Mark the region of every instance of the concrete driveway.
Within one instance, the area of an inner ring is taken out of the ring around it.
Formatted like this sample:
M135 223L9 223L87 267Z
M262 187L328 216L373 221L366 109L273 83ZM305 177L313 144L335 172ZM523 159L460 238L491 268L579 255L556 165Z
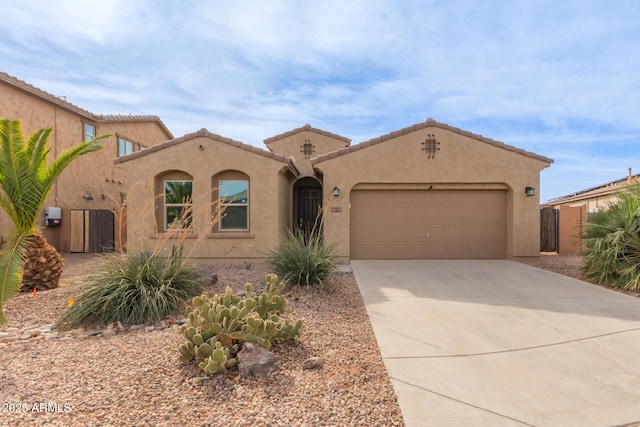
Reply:
M407 426L620 426L640 422L640 299L632 297L519 263L505 260L409 260L405 261L352 261L351 265L367 309L383 357L397 395Z

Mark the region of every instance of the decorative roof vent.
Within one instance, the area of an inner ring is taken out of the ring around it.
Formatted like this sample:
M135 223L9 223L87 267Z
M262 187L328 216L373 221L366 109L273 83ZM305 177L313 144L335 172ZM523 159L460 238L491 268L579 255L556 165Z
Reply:
M423 146L421 150L425 151L428 159L434 159L436 152L440 150L439 146L440 142L436 141L434 134L428 134L426 140L422 142L422 146Z
M310 139L305 139L304 143L301 147L301 151L304 155L305 160L306 159L310 159L313 153L315 153L315 145L311 145Z

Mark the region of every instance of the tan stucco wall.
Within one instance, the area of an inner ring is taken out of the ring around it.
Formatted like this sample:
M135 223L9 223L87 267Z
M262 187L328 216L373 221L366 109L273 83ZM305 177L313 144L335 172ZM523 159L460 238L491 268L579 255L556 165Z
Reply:
M113 134L110 138L102 143L104 147L101 151L86 154L75 161L58 177L44 206L60 206L63 212L62 225L57 228L45 228L44 233L48 240L61 251L68 251L70 247L70 209L116 209L120 202L120 193L125 190L126 179L122 170L113 164L113 160L117 155L116 133L128 139L149 146L166 140L171 137L157 122L151 121L129 122L97 122L46 100L0 81L0 117L21 120L25 138L40 128L54 127L49 144L51 148L50 158L83 141L84 137L84 122L95 125L97 134ZM3 212L0 216L0 233L5 237L9 220ZM39 219L39 225L44 227L44 212ZM90 194L94 199L88 200L82 196Z
M532 157L499 147L444 129L427 127L350 153L316 163L314 167L324 175L324 200L331 197L332 189L336 186L340 188L340 197L331 199L331 209L327 210L325 221L325 236L337 242L340 255L349 257L350 194L356 185L375 184L419 184L423 189L431 185L433 190L463 188L507 188L507 258L538 257L540 244L539 203L539 173L548 163ZM422 144L428 134L434 135L440 146L433 159L428 159ZM536 187L536 196L527 197L524 190L528 186Z
M278 198L279 202L278 213L278 222L280 227L280 231L283 235L292 223L293 217L293 200L292 196L293 190L293 186L295 182L295 178L290 171L288 167L282 167L278 176Z
M206 137L199 136L162 149L118 164L126 173L130 183L127 202L128 232L128 251L153 250L168 234L156 232L156 221L154 213L155 178L168 170L181 171L193 177L193 202L194 208L193 231L185 241L185 252L194 260L214 261L223 259L240 261L264 258L266 251L275 247L284 228L285 213L289 208L286 187L290 185L286 170L286 163ZM223 171L240 171L249 177L249 232L213 232L210 221L212 196L212 178ZM169 244L180 240L176 238L168 240Z

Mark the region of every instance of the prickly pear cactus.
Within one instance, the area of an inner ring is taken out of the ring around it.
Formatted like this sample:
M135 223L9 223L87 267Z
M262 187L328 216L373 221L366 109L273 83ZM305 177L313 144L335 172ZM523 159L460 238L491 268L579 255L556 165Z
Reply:
M192 299L193 306L187 307L188 323L181 327L181 332L187 340L179 346L180 360L185 362L196 359L200 368L207 373L215 373L223 371L236 365L235 356L243 342L253 342L268 350L273 343L290 339L297 343L304 328L302 320L293 323L288 319L287 301L285 297L279 294L286 287L283 282L278 283L276 275L270 274L266 276L265 290L259 295L253 294L253 286L249 283L245 284L246 297L242 298L234 293L229 287L225 293L210 297L205 293Z

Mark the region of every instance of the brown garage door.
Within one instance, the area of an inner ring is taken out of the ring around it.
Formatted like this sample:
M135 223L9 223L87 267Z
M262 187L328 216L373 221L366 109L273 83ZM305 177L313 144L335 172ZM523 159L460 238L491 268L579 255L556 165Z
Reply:
M379 190L354 190L351 195L351 259L424 259L437 258L444 259L505 258L506 200L506 190Z

